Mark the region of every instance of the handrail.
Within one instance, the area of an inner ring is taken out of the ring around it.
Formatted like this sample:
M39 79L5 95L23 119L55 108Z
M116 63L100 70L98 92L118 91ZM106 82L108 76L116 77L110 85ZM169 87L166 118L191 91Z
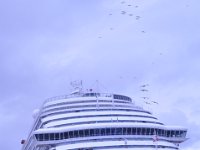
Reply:
M78 93L76 94L64 95L52 97L45 100L44 103L44 104L48 102L54 101L62 99L72 98L81 97L87 97L85 96L90 97L113 97L114 94L108 93Z
M52 97L45 100L43 104L45 104L45 103L57 100L64 99L79 97L109 97L115 99L120 99L125 100L131 102L131 98L127 96L115 94L109 93L104 93L88 92L84 93L80 92L76 92L78 93L74 93L69 95L64 95Z

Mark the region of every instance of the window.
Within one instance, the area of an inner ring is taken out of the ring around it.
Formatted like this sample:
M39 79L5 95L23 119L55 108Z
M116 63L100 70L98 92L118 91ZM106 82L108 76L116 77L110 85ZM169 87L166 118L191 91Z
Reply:
M60 138L61 140L64 139L64 133L60 133Z
M158 135L158 129L154 129L154 134Z
M97 136L99 136L99 129L94 129L94 134Z
M105 135L105 129L103 128L99 130L101 130L101 135Z
M141 135L145 135L145 128L141 128Z
M160 137L161 133L161 129L158 130L158 134Z
M54 133L50 133L49 136L50 136L50 140L54 140Z
M111 128L111 135L115 135L115 128Z
M170 137L170 131L167 131L167 137Z
M185 132L181 131L180 132L180 137L184 137L184 134L183 133Z
M79 132L79 136L82 137L84 137L84 133L83 130L80 130Z
M89 130L87 129L88 130L83 130L85 131L85 135L86 137L89 136Z
M44 134L44 140L47 141L49 140L49 134Z
M43 141L43 134L39 134L38 137L39 137L39 141Z
M78 132L79 131L74 131L74 137L79 137Z
M137 135L140 135L141 133L141 128L137 128Z
M116 128L116 135L122 135L122 128Z
M146 130L146 134L149 135L150 135L150 128L147 128Z
M55 133L55 140L59 140L59 133Z
M136 128L133 128L132 131L132 135L136 135L137 131L136 133Z
M90 136L94 136L94 129L91 129L90 132Z
M106 135L110 135L111 133L109 132L111 132L110 128L106 128Z
M35 136L38 141L39 139L39 135L37 133Z
M164 130L162 130L161 133L162 136L166 135L165 134Z
M171 136L174 137L175 137L175 131L171 131Z
M127 135L127 128L123 128L123 135Z
M68 139L68 132L64 132L64 139Z
M186 131L183 132L183 137L187 136L186 135Z
M69 131L69 138L73 138L73 131Z
M127 128L127 135L131 135L132 134L131 131L132 128Z

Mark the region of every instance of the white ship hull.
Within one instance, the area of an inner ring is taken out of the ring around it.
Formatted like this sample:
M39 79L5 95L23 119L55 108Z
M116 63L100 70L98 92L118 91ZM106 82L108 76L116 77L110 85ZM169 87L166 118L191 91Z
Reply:
M186 135L187 129L175 126L166 126L162 123L149 112L140 107L136 106L132 100L132 99L126 96L114 94L90 93L80 93L67 96L56 97L46 100L36 117L34 125L28 139L24 142L22 150L121 150L125 149L134 150L178 150L178 145L182 142L186 140Z

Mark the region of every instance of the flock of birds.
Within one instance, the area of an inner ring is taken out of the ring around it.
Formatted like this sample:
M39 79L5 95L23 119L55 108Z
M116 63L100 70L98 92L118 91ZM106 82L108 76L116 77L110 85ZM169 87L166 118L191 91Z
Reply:
M129 1L124 1L126 0L122 1L119 3L123 6L127 6L123 8L125 9L122 9L120 13L117 13L125 16L126 15L132 17L135 15L131 12L130 11L129 13L130 7L132 11L135 7L135 9L139 8L139 5L137 4L133 4L133 2ZM141 18L141 16L140 15L136 15L135 18L135 20L140 20ZM112 16L116 13L111 12L107 15ZM141 33L146 33L146 31L145 30L141 30ZM111 27L110 26L110 30L112 30L115 28ZM189 4L186 4L186 7L189 7ZM98 36L98 38L102 38L102 36Z
M119 15L131 17L135 17L134 19L137 21L141 19L142 18L141 16L137 14L138 15L134 15L135 13L129 11L131 10L140 8L139 7L139 5L130 3L131 2L126 1L122 1L121 0L120 5L122 5L122 7L119 13L119 10L117 15ZM146 105L150 105L154 104L158 105L159 103L156 101L151 100L151 98L147 96L142 96L143 101ZM140 86L140 91L143 92L142 95L148 95L149 89L148 91L149 84L144 84ZM114 16L115 15L117 14L115 12L111 12L107 15L110 17ZM146 33L146 31L145 30L141 30L141 33ZM114 30L114 27L110 27L109 30ZM160 52L159 55L163 55L164 54ZM97 37L100 38L104 38L101 36ZM121 79L124 77L120 76L120 80ZM151 63L154 64L154 62Z
M149 97L145 96L142 96L144 97L140 97L144 100L143 102L148 105L154 104L158 104L158 102L152 100L151 101ZM148 84L144 84L139 87L141 88L140 91L142 92L146 92L150 91L146 88L150 85Z
M135 14L131 13L127 10L129 8L125 9L121 10L122 11L118 14L124 15L125 16L126 15L130 17L133 17L134 15ZM130 8L130 7L135 8L139 8L139 6L137 5L130 4L130 1L129 3L125 1L121 1L121 5L122 5L126 6ZM137 15L135 16L135 20L140 20L141 18L141 16ZM113 16L115 14L113 12L108 14L109 16ZM108 28L111 30L114 30L114 28L112 27ZM143 29L141 32L142 33L146 33ZM98 36L99 39L103 38L101 37L103 36Z

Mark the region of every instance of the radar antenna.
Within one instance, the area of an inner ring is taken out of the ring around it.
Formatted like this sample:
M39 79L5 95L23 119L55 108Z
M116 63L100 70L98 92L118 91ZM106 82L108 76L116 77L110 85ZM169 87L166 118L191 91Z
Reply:
M74 80L76 81L72 81L70 84L72 87L73 88L71 94L80 94L82 91L83 87L82 80Z

